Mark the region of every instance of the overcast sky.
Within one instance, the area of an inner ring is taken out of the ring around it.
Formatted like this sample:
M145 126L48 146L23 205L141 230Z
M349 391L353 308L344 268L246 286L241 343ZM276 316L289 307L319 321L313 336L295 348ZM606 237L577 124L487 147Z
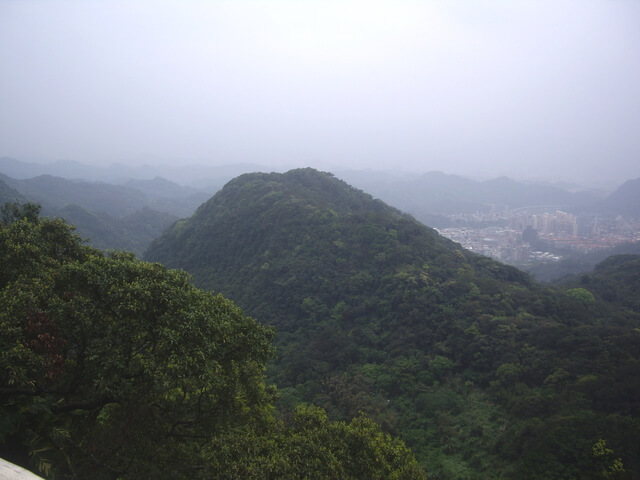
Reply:
M640 177L640 0L485 0L360 1L338 0L118 1L0 0L0 156L46 161L69 159L90 163L122 161L139 162L225 163L248 162L278 167L363 168L423 171L439 170L457 174L568 179L623 179Z

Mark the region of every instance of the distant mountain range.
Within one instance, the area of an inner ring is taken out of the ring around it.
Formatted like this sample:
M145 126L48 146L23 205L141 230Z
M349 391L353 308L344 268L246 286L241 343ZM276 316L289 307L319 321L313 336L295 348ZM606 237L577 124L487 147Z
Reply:
M332 172L350 184L414 216L428 225L444 227L447 221L441 216L459 213L489 212L506 208L514 209L528 207L545 206L577 213L585 211L639 216L640 179L630 180L611 195L593 190L576 191L576 185L532 183L518 181L504 177L483 181L479 181L440 172L429 172L421 175L367 170L345 170ZM14 179L27 179L44 175L131 187L146 194L148 198L160 203L152 207L182 216L191 214L193 203L202 202L218 190L231 179L244 173L273 171L268 167L256 164L198 165L173 166L169 165L151 165L137 166L118 164L106 166L94 166L72 161L61 161L45 164L25 162L3 156L0 160L0 172ZM182 200L184 208L182 212L177 208Z
M16 179L24 179L44 175L49 175L72 179L78 179L114 183L125 183L131 179L146 180L151 180L157 177L162 177L184 185L191 185L203 190L207 190L213 193L233 177L248 172L269 170L266 166L254 164L207 165L126 165L119 162L104 166L90 165L74 161L60 161L45 163L26 162L7 157L0 157L0 173Z
M128 186L80 180L71 180L49 175L43 175L28 179L16 180L0 173L0 199L3 203L11 201L39 203L42 207L42 215L62 218L76 227L77 233L95 247L103 249L117 249L128 250L141 255L149 242L161 234L164 229L181 217L191 214L202 201L209 197L208 193L195 191L164 180L138 181L132 185L139 185L141 189ZM144 189L150 185L158 185L154 193L150 195Z
M117 217L121 217L132 213L142 208L148 204L148 200L144 193L133 189L117 185L79 180L70 180L49 175L42 175L28 179L17 180L4 176L3 180L32 201L45 205L59 208L72 204L79 205L91 211L100 211Z
M5 157L0 159L0 179L5 185L0 192L3 198L41 203L47 215L59 215L77 226L78 232L99 248L128 248L140 254L147 243L160 234L163 228L179 218L188 217L214 193L235 176L264 168L258 165L246 164L219 166L129 166L116 164L105 167L91 166L76 162L61 161L48 164L28 163ZM370 171L346 171L338 173L339 178L412 215L426 225L439 228L452 225L446 214L486 212L537 206L544 206L576 213L587 211L611 215L640 216L640 179L628 181L605 199L593 192L576 192L554 185L522 183L503 177L485 181L477 181L440 172L430 172L419 176ZM127 223L126 219L142 213L143 209L154 211L153 228L148 224ZM87 214L80 214L79 207ZM157 221L164 215L165 221Z
M400 177L377 172L344 171L338 175L355 187L362 189L386 202L412 214L417 218L428 223L436 215L445 215L459 213L487 213L505 208L542 207L546 206L569 211L581 211L598 209L603 196L598 195L592 191L574 192L557 186L519 182L505 177L501 177L485 181L477 181L454 175L450 175L440 172L430 172L416 178L408 176Z

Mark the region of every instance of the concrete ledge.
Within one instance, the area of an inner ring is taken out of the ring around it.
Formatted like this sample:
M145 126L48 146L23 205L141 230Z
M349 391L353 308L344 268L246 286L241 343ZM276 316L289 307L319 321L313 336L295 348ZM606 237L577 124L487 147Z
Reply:
M3 459L0 459L0 480L43 480L42 477L38 476L31 472L25 469L7 461Z

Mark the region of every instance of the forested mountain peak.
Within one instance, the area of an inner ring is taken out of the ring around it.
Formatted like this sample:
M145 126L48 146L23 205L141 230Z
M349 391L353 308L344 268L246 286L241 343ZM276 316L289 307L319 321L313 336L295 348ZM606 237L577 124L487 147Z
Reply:
M312 204L319 208L329 208L337 212L356 211L366 209L380 209L380 202L375 202L371 196L353 188L330 173L322 172L312 168L301 168L282 173L249 173L241 175L227 183L219 194L213 197L204 207L212 205L234 203L238 201L243 205L264 203L268 204L281 205L283 201L297 201Z
M332 175L308 168L282 173L255 173L241 175L233 180L197 210L193 217L180 221L152 244L146 254L147 258L185 269L192 273L198 285L218 290L242 302L246 308L260 302L253 293L262 289L261 284L269 285L269 291L282 289L281 297L287 308L296 308L309 295L324 297L323 301L337 303L344 294L339 285L348 289L376 288L383 273L397 273L408 267L429 268L429 276L442 280L455 277L457 268L471 268L469 261L490 265L484 270L491 275L527 283L528 277L516 269L474 256L411 217L352 187ZM367 271L369 281L356 287L350 276ZM323 278L320 286L314 279Z

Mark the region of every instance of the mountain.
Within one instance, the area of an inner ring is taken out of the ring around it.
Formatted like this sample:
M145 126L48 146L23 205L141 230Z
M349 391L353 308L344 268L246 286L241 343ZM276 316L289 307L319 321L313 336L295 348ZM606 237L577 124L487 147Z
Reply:
M140 191L130 188L98 182L74 181L48 175L42 175L34 178L18 180L10 179L10 185L32 201L51 206L61 208L71 204L79 205L90 211L103 212L119 217L134 213L147 205L148 201L145 195Z
M191 272L199 286L219 290L253 309L276 302L283 310L298 308L301 301L309 295L317 296L319 289L312 278L320 273L325 277L323 303L334 303L340 291L349 290L349 274L367 271L366 280L360 279L361 287L374 288L378 282L374 277L408 265L429 264L429 276L444 275L442 281L448 280L452 271L440 268L434 258L445 256L452 267L465 265L467 253L455 244L401 212L327 174L310 169L301 169L282 174L245 174L231 181L210 200L199 208L192 218L180 221L168 232L150 246L146 256L169 266L183 268ZM515 269L495 264L502 275L527 283L527 277ZM255 292L276 279L277 285L270 288L270 301L265 303L255 297ZM333 259L329 264L323 263L327 254Z
M580 276L578 284L589 289L595 295L610 303L617 305L622 305L640 316L640 297L638 293L640 289L640 254L613 255L597 265L591 273Z
M8 202L24 202L25 198L15 189L11 187L6 183L2 177L0 177L0 206Z
M232 178L246 172L262 170L263 166L245 163L221 165L199 164L186 164L182 159L177 159L168 164L164 164L158 159L150 159L148 164L140 165L119 163L115 163L105 166L92 165L70 160L61 160L45 163L27 162L7 157L0 157L0 172L17 179L25 179L43 175L47 175L76 180L80 179L93 182L122 183L130 179L151 180L157 177L169 178L173 181L183 184L193 184L196 188L208 190L213 187L219 187Z
M426 223L436 214L442 215L460 213L488 212L496 208L516 208L538 206L554 206L572 210L581 210L589 207L597 201L598 197L593 192L572 192L556 186L520 182L504 177L483 181L472 180L461 176L445 174L441 172L430 172L418 177L403 176L395 175L390 172L385 175L374 175L370 172L347 171L339 172L340 176L353 185L363 189L386 202L410 213Z
M44 216L64 219L68 223L74 226L77 234L93 247L103 250L126 250L141 256L151 241L158 237L168 227L176 221L178 217L146 207L123 217L115 217L103 212L91 212L73 203L62 208L43 207L42 212Z
M144 258L192 273L196 285L221 293L235 302L250 315L277 328L278 359L270 366L269 377L281 387L280 409L285 410L301 402L314 402L326 408L333 417L347 419L364 411L388 431L401 435L433 478L586 478L611 467L618 455L631 476L640 472L640 321L632 311L603 301L584 287L557 290L540 286L516 269L466 251L413 218L330 175L310 169L300 169L281 174L245 174L229 182L189 218L177 222L149 246Z
M41 204L43 216L60 218L75 226L77 233L91 245L102 250L127 250L141 256L148 244L180 217L174 213L167 213L166 209L186 216L192 214L201 198L189 189L184 189L184 198L173 199L162 196L167 194L166 190L150 201L144 193L134 188L98 183L66 180L58 177L43 176L30 179L18 180L0 174L0 205L16 201L23 203L29 202ZM169 208L161 210L162 205L166 202ZM167 188L175 188L172 184ZM164 181L158 180L154 184Z
M0 172L10 177L19 179L33 177L44 173L42 170L40 165L35 163L21 161L8 157L0 157Z
M126 182L125 186L139 190L152 199L169 198L173 199L180 198L187 198L196 195L201 195L203 192L190 187L185 187L161 177L156 177L150 180L140 179L131 179ZM203 201L209 198L208 196Z
M628 243L621 244L613 248L604 250L597 250L591 253L570 255L557 262L535 264L527 267L526 271L540 281L556 283L557 284L566 284L572 282L575 277L592 271L600 263L609 257L632 254L636 255L640 254L640 242Z
M129 188L132 188L141 192L149 199L149 207L159 211L165 211L180 217L186 217L191 215L196 209L200 205L208 199L211 195L205 191L196 189L191 187L186 187L160 177L156 177L150 180L130 179L124 185Z
M598 208L604 212L616 215L627 215L636 218L640 218L640 178L629 180L623 184L615 191L598 204Z
M512 208L535 206L554 205L568 207L573 207L580 206L583 199L576 194L551 185L529 184L515 181L506 177L501 177L494 179L479 183L479 198L485 198L489 202L501 205L506 205Z

